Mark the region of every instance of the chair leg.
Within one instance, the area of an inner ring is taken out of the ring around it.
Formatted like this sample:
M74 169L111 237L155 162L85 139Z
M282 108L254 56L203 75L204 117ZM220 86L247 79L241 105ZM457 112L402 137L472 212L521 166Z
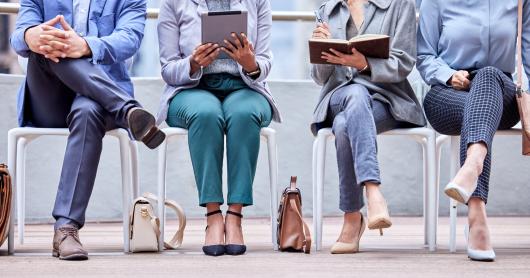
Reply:
M429 202L428 207L429 205L429 232L428 245L430 251L435 251L436 247L438 212L437 200L438 198L438 189L436 185L436 138L434 132L427 138L427 162L428 184L429 190L427 191L429 195L428 198Z
M317 217L318 217L317 204L317 179L316 175L317 171L317 153L318 141L316 138L313 143L312 162L312 194L313 202L312 206L313 218L313 232L315 249L318 250L319 245L317 243L316 236L318 232Z
M429 202L428 195L429 186L428 181L428 164L427 145L428 143L426 138L422 138L420 142L422 147L423 167L423 172L422 176L423 180L423 213L424 235L424 245L428 245L429 240L428 239L428 235L429 231L428 226L429 223L428 218L428 206Z
M140 192L139 183L140 185L139 176L139 168L138 166L139 164L138 147L136 142L130 139L129 144L130 151L131 167L132 187L133 191L132 198L133 200L139 197Z
M25 186L26 188L25 179L25 170L26 162L25 158L26 152L26 147L28 140L22 137L17 140L17 177L17 212L17 219L19 239L19 244L23 244L24 242L25 213Z
M119 143L120 147L121 169L122 183L122 203L123 211L122 216L123 220L123 249L125 253L129 252L129 207L132 199L131 197L133 190L133 182L131 176L131 166L129 138L126 136L118 136Z
M458 202L450 198L450 227L449 246L450 252L456 252L456 234L457 210ZM455 136L451 138L451 163L450 172L451 178L454 177L459 169L459 137Z
M166 218L165 213L165 204L164 204L166 197L166 184L167 150L167 139L158 147L158 179L157 183L158 189L158 195L157 210L159 215L160 223L160 230L159 247L159 251L162 251L164 247L163 243L164 243L165 222Z
M275 132L270 132L267 136L268 156L269 164L270 186L270 205L271 225L272 241L274 251L279 249L277 236L278 200L277 180L278 174L278 166L277 149L276 136Z
M17 142L18 136L12 130L8 132L8 168L12 177L13 194L12 201L11 213L9 225L8 240L8 254L10 255L14 254L14 226L16 214L15 211L16 204L17 186Z
M317 251L321 250L322 246L322 238L323 216L323 191L325 170L326 148L327 141L327 137L317 138L318 141L317 146L317 159L316 188L317 193L316 196L316 205L317 209L316 220L316 231L315 236L316 240L316 249Z

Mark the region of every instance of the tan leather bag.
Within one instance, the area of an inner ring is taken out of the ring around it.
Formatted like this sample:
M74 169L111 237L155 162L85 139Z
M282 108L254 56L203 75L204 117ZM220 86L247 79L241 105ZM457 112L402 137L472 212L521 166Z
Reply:
M132 210L130 215L129 228L130 245L129 246L131 252L159 252L160 228L160 222L154 211L154 205L158 201L156 195L149 193L144 193L143 197L138 198L133 201ZM186 224L186 217L184 211L179 204L172 200L165 200L165 205L176 212L179 222L179 226L177 231L173 237L169 242L164 242L164 249L175 249L181 246L183 239L184 231Z
M523 69L522 60L522 28L523 6L523 1L519 0L518 11L518 29L517 52L517 92L516 97L521 121L522 129L522 154L527 156L530 155L530 95L528 91L523 90L522 85L522 77L524 73Z
M285 189L282 195L278 215L278 226L277 235L279 248L281 251L304 252L308 254L310 253L311 245L311 237L309 228L302 216L302 205L301 192L296 186L297 177L293 176L291 179L290 186Z
M8 236L10 220L12 195L12 189L11 178L8 171L6 164L0 164L0 247L4 243Z

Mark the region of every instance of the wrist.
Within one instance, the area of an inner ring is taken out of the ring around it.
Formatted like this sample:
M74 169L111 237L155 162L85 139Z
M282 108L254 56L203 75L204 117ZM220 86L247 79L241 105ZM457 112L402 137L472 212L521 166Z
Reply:
M358 67L357 68L358 72L361 73L369 71L370 68L369 65L366 60L365 60L363 64L362 64Z
M34 30L37 26L33 26L28 28L24 31L24 42L29 46L33 40L32 41L32 37Z
M255 71L259 70L259 66L255 60L254 62L249 65L247 65L243 66L243 69L245 73L255 72Z
M192 58L194 57L190 57L190 76L194 75L196 72L200 70L200 65Z
M82 57L88 57L92 56L92 52L90 46L89 46L87 41L83 38L82 37L83 42L83 46Z

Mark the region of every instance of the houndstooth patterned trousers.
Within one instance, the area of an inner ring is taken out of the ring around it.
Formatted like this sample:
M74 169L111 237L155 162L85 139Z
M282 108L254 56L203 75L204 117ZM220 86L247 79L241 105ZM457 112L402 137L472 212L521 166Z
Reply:
M509 129L519 122L519 115L515 96L516 92L516 87L512 79L495 67L486 67L479 70L471 83L469 92L456 90L452 88L440 85L433 86L426 96L424 102L425 113L431 125L437 132L448 135L461 135L460 150L460 164L464 163L467 153L467 147L471 144L481 142L487 144L488 152L484 162L483 171L479 177L477 187L471 197L479 197L487 203L491 165L492 140L496 130Z

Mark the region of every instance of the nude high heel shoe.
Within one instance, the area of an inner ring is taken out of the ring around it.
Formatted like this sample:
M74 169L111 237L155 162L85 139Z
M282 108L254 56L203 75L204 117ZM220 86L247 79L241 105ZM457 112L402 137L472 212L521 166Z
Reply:
M389 214L386 202L382 201L383 202L378 202L378 203L383 209L379 211L374 211L374 207L369 204L371 203L368 203L368 207L367 211L368 217L368 229L372 230L377 229L379 229L381 237L383 234L383 229L391 227L392 225Z
M350 254L359 252L359 243L362 235L366 227L366 223L365 223L363 215L361 213L361 226L359 232L358 238L356 242L350 243L340 242L338 241L334 243L330 250L331 254Z
M447 184L444 190L444 193L451 198L463 204L467 204L472 194L475 190L477 185L475 185L475 187L471 193L467 192L466 190L456 183L450 182L451 183Z

